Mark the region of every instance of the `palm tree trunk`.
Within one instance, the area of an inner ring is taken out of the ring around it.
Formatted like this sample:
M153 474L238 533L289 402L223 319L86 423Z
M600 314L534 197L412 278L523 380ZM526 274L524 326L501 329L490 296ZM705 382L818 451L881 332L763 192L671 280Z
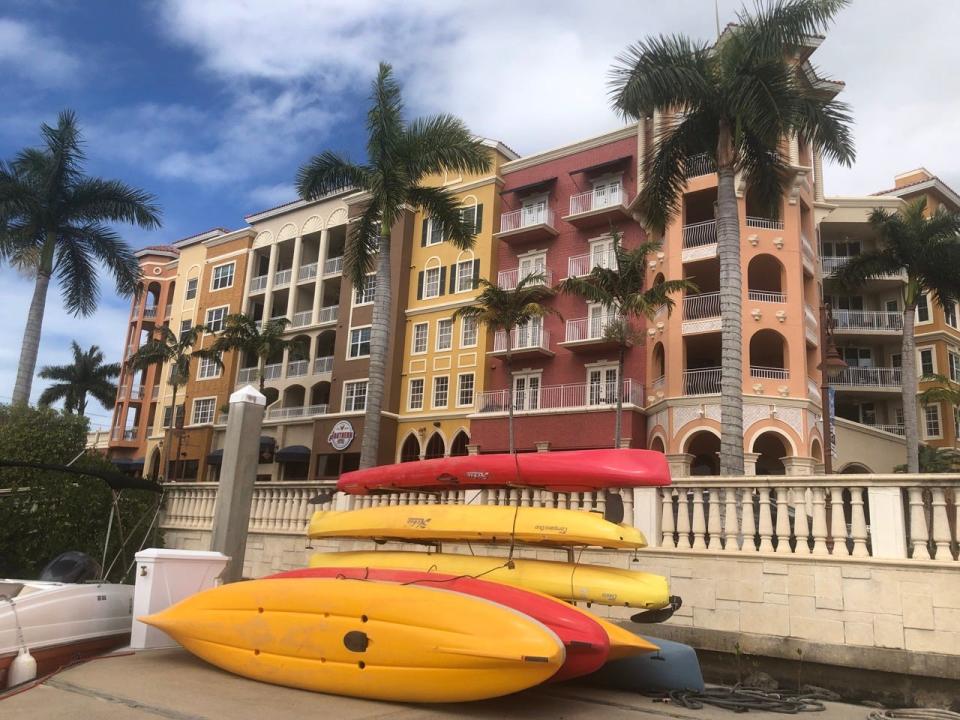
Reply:
M383 227L381 231L378 251L375 296L371 327L370 353L363 435L361 449L360 468L368 468L377 465L380 447L380 438L381 416L386 374L386 364L390 334L391 286L391 245L390 228Z
M32 382L35 372L45 310L46 297L52 272L53 256L55 245L55 236L48 232L38 267L33 296L30 305L22 343L15 386L12 395L13 405L28 405L32 387Z
M917 402L918 384L916 368L916 359L914 327L916 303L910 304L905 303L905 307L903 315L903 326L901 372L902 378L901 382L904 425L904 435L906 444L907 460L907 473L919 473L919 450Z
M619 449L621 445L622 433L622 393L624 385L624 378L623 378L625 362L625 345L621 343L619 350L616 398L615 427L614 448Z
M265 371L266 357L264 356L259 358L258 367L259 388L260 394L265 394Z
M177 406L176 402L178 391L178 385L174 384L172 387L173 391L172 395L171 418L167 428L166 429L164 447L161 460L161 472L165 480L170 481L168 476L170 447L173 441L173 435L172 430L176 425ZM161 367L161 382L162 380L162 365Z
M85 391L81 391L78 399L77 406L77 412L79 416L83 417L85 416L86 400L86 395L87 395Z
M506 331L506 343L507 350L505 358L508 380L507 398L508 402L508 450L510 454L515 454L514 415L514 395L513 391L514 387L512 372L511 341L510 336L510 331ZM529 386L525 391L529 394Z
M744 469L743 422L742 304L742 278L740 252L740 230L733 161L733 146L730 127L725 122L721 124L717 158L718 172L718 194L716 226L720 267L721 353L721 431L720 466L722 475L743 475Z

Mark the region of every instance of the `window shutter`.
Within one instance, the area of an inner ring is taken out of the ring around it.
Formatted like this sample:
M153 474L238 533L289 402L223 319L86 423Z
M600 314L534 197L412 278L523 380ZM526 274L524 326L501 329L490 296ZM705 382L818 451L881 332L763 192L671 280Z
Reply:
M445 287L446 267L441 265L440 269L439 288L439 294L441 295L445 294Z
M482 217L483 205L481 204L476 205L475 220L475 228L474 232L478 234L482 231Z
M457 279L457 264L450 265L449 292L452 294L457 291L456 283Z
M417 291L417 299L422 301L423 297L424 275L424 271L420 271L418 274Z
M480 259L475 259L473 263L473 277L474 289L478 287L478 283L480 275Z
M427 243L428 229L428 219L424 218L422 222L422 226L421 247L426 247Z

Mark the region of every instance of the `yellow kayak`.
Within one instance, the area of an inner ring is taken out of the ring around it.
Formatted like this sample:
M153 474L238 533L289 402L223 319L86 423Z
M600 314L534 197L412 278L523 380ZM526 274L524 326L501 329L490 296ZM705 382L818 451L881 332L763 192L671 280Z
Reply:
M310 558L310 567L367 567L429 571L458 576L467 575L541 592L568 601L579 601L611 606L624 606L641 609L658 609L668 606L670 602L666 578L654 574L608 567L541 560L514 559L512 569L505 566L506 558L436 553L375 551L359 552L316 553Z
M542 624L517 611L483 599L437 588L355 580L312 579L266 579L230 584L196 594L165 611L139 619L166 632L195 655L223 669L251 679L300 689L372 699L405 702L461 702L495 697L523 690L548 680L562 665L566 654L559 638Z
M642 533L634 527L610 522L597 514L585 511L527 507L455 505L428 505L410 506L396 505L349 511L318 511L313 514L308 531L309 538L338 537L381 540L386 539L425 542L453 541L460 542L507 543L511 542L565 546L595 546L620 549L633 549L645 547L646 541Z

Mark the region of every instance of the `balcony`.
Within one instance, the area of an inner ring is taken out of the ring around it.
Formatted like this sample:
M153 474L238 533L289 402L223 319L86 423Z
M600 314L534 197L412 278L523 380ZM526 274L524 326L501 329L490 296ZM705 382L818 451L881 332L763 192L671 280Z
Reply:
M841 268L850 260L850 256L823 256L821 260L822 271L824 275L828 277L832 275ZM883 280L894 281L898 283L906 281L906 275L903 271L899 273L885 274L870 279L873 280Z
M684 395L706 395L719 394L721 386L721 367L712 367L688 370L683 371L684 391Z
M606 268L612 268L616 266L616 258L615 254L612 250L604 251L575 256L568 258L568 270L567 277L581 277L589 275L593 268L597 267Z
M861 335L865 334L900 335L903 330L903 315L899 312L852 310L834 310L832 314L833 318L833 330L835 334L848 334Z
M510 351L513 356L534 356L538 355L553 356L554 354L549 347L550 336L548 331L544 330L538 326L533 327L515 328L510 332ZM490 355L506 355L507 349L507 336L503 330L496 332L494 339L494 347Z
M157 316L158 308L156 305L144 306L143 315L144 319L155 319Z
M269 381L280 378L282 376L283 368L283 363L274 363L264 366L264 379Z
M334 322L338 319L338 306L328 306L320 309L319 315L317 321L318 324L322 324Z
M307 375L309 368L309 360L302 360L290 361L287 366L287 378L299 377Z
M819 320L818 314L811 305L805 303L804 308L805 339L813 346L818 346L820 337Z
M682 262L689 262L716 257L717 251L716 219L684 225L682 229Z
M525 270L522 276L518 267L513 269L498 272L498 286L504 290L514 290L518 285L521 278L539 274L544 276L543 280L533 283L531 283L527 286L538 285L553 286L553 275L552 271L548 269L534 270Z
M565 324L565 339L563 345L573 347L607 345L616 345L617 341L608 335L608 328L617 321L617 316L613 311L579 319L567 320Z
M558 409L566 409L608 407L615 405L617 401L617 383L587 383L544 386L535 391L518 392L514 401L514 412L533 411L550 411ZM510 390L485 391L478 395L476 412L482 414L507 413L510 401ZM622 403L626 406L643 407L643 385L635 380L628 378L622 382Z
M238 384L251 383L256 381L259 376L257 367L251 367L249 368L241 368L238 373L237 382Z
M756 379L762 379L785 380L789 379L789 370L784 368L757 366L750 365L750 377Z
M715 160L706 153L701 153L687 158L686 169L686 178L690 179L716 173Z
M705 293L685 296L683 300L683 314L682 335L710 332L716 332L721 329L720 292Z
M131 400L138 401L145 399L145 387L142 385L135 385L130 388L130 394L129 396Z
M748 290L748 296L749 300L757 302L774 303L786 303L785 293L780 292L753 290Z
M312 320L312 310L305 310L307 311L298 312L293 315L292 320L291 327L296 328L303 327L311 324Z
M323 275L326 276L334 275L342 273L343 265L343 256L339 256L330 258L324 261L323 271Z
M292 269L285 269L275 273L274 278L274 289L284 287L290 284L292 280Z
M269 275L262 275L262 276L251 277L249 291L251 293L261 292L266 288Z
M518 242L522 243L552 239L559 233L555 227L553 211L549 208L540 207L536 209L526 208L501 214L500 231L493 236L507 242Z
M848 367L831 376L830 383L833 387L838 388L868 390L880 390L899 391L902 383L902 369L898 367Z
M317 276L318 270L318 263L314 262L300 266L298 273L298 281L304 281L313 279Z
M323 356L315 359L313 372L316 374L328 374L332 372L334 356Z
M151 392L151 398L154 402L159 399L160 389L160 385L153 385Z
M570 196L569 214L562 219L579 228L587 228L599 226L606 226L624 219L630 219L630 214L626 206L624 193L621 185L609 185L589 191Z
M326 414L328 411L328 404L319 404L315 405L301 406L269 409L267 412L266 419L271 420L281 420L286 419L312 417Z
M782 220L776 220L771 218L767 218L752 216L746 216L746 224L748 227L773 230L784 230L784 224Z
M137 439L137 428L128 428L114 427L112 434L112 440L131 442Z
M805 234L801 231L800 235L801 239L801 244L802 260L805 271L806 269L812 276L814 273L815 256L812 244Z

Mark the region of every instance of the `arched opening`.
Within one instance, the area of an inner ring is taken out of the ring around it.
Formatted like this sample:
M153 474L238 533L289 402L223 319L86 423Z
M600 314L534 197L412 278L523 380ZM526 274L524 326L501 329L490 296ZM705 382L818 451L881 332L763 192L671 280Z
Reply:
M155 448L151 456L150 467L150 478L155 479L159 477L160 471L161 453L159 448Z
M443 458L445 454L445 444L441 434L435 432L430 438L427 444L425 454L425 458L428 459Z
M145 319L152 319L156 318L158 312L157 308L159 304L161 288L159 282L150 282L147 286L143 301L145 308Z
M687 336L683 338L684 346L684 395L697 395L720 394L721 369L719 363L721 356L721 337L719 332L711 332Z
M774 330L762 329L757 332L751 337L749 349L751 377L759 379L784 380L789 378L789 372L786 362L787 357L786 340L781 334Z
M309 373L309 355L311 340L308 336L299 335L292 339L288 357L287 373L287 377L300 377Z
M683 222L685 226L697 226L691 231L689 227L684 227L684 247L690 247L715 243L716 239L715 227L712 223L715 219L715 207L717 199L717 188L709 188L698 192L684 193L683 198Z
M823 462L823 453L821 444L819 438L814 438L811 443L811 455L818 464Z
M854 463L856 462L848 464L841 469L841 474L866 474L873 472L868 467L860 463Z
M655 436L650 444L650 450L662 453L665 453L665 448L663 439L659 436Z
M753 452L759 453L756 463L756 475L785 475L785 467L781 459L789 455L789 449L783 438L777 433L768 431L760 434L755 440L753 446Z
M752 188L747 188L745 200L746 218L746 224L750 227L756 227L770 229L782 228L782 223L778 222L781 215L780 205L777 201L772 207L763 202L759 193Z
M328 381L320 381L312 386L310 394L310 405L316 407L323 406L317 410L325 411L329 406L331 385Z
M468 453L469 438L465 432L461 430L455 436L451 445L450 456L466 456Z
M262 391L266 398L266 407L270 408L269 407L275 403L276 403L279 398L279 389L272 387L267 387Z
M762 254L752 258L748 266L748 278L749 298L754 301L765 302L784 302L783 285L784 267L774 255Z
M401 447L400 462L412 462L420 459L420 444L418 439L414 433L409 434Z
M653 349L652 357L652 361L654 382L664 377L665 373L665 350L662 342L657 342Z
M291 385L284 390L283 395L283 408L296 407L302 407L304 404L306 391L304 387L299 385Z
M653 281L653 286L656 286L665 283L665 275L661 272L657 273Z
M686 452L692 456L690 474L694 476L710 476L719 475L719 461L720 441L719 437L708 431L701 431L693 434L687 444Z
M319 373L332 372L333 361L336 339L336 330L323 330L317 337L316 342L315 365L314 372Z

